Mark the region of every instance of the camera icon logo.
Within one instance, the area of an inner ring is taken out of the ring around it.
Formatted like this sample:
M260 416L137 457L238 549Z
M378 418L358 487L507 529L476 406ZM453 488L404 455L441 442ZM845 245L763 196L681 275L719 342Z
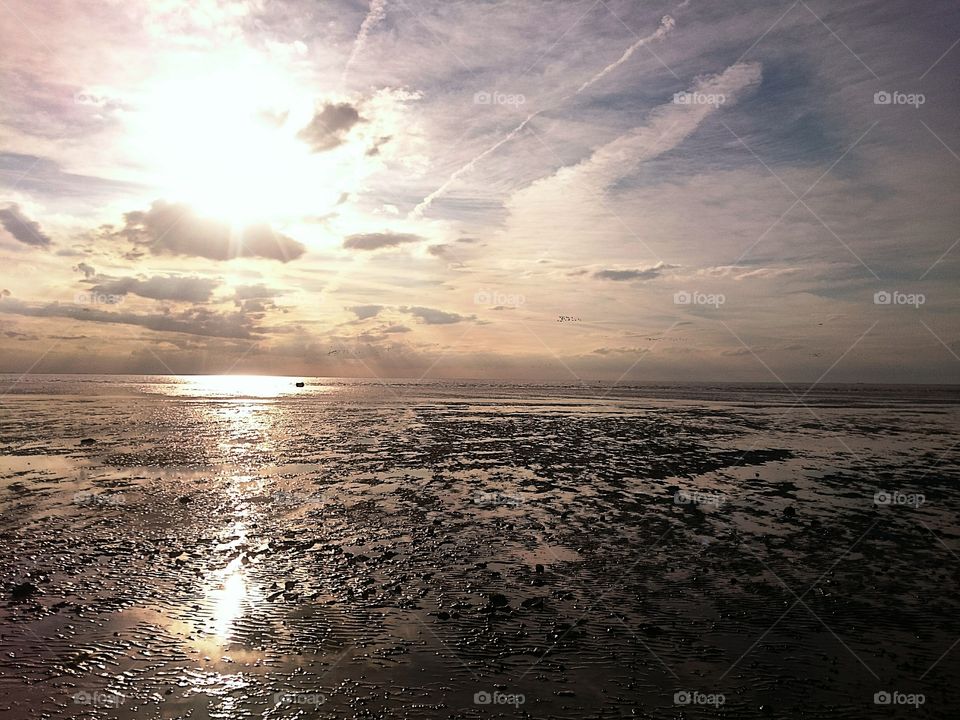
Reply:
M674 694L674 703L677 705L689 705L692 700L692 694L688 691L679 691Z
M492 302L492 298L491 293L487 290L480 290L474 294L474 303L478 305L490 305Z
M474 104L481 105L487 105L491 104L492 100L492 96L490 92L485 91L481 91L474 94Z
M491 704L493 699L491 693L484 691L480 691L474 694L474 704L479 705L487 705Z
M874 703L880 705L888 705L892 703L892 696L890 692L884 691L879 691L874 694Z
M879 291L874 294L874 303L878 305L887 305L891 304L892 300L892 296L890 292L886 291Z
M885 491L877 491L874 496L874 503L878 505L887 505L891 504L892 500L891 494Z
M891 93L884 91L879 91L874 94L874 103L877 105L888 105L892 103L893 99Z
M688 305L692 303L692 297L691 293L685 291L681 291L674 294L674 303L678 305Z

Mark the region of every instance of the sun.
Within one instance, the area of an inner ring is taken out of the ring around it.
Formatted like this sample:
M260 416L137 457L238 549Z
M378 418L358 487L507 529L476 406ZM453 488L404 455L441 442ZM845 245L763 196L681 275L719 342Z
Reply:
M171 67L147 89L133 124L133 137L138 149L145 151L153 182L167 199L185 202L202 214L238 225L260 222L277 223L293 222L307 214L321 214L335 205L342 192L336 185L341 159L332 154L315 153L297 137L297 132L311 120L314 104L312 95L278 70L259 60L233 56L206 65L199 71L189 63Z

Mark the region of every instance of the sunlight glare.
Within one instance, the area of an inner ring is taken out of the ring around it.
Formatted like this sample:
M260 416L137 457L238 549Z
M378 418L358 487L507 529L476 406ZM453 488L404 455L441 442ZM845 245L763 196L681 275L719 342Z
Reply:
M134 121L138 147L147 148L167 199L185 202L204 215L242 226L255 222L282 222L334 207L340 193L330 178L336 176L335 160L330 153L314 153L297 136L297 130L309 122L314 108L310 91L296 87L289 77L259 58L227 57L198 73L194 65L171 69L145 96L143 110Z

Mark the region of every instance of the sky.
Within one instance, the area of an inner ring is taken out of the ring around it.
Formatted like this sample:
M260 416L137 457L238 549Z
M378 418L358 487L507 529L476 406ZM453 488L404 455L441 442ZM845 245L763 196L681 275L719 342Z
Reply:
M2 0L0 18L0 372L253 373L317 376L510 379L540 381L960 382L960 86L960 6L953 0L748 1L666 0L416 0L244 1Z

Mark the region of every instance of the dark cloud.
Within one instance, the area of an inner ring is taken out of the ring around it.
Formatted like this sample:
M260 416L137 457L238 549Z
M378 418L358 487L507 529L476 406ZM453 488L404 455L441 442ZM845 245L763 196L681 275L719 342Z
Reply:
M310 123L299 132L297 137L309 145L313 152L323 152L334 148L343 143L348 132L356 124L362 120L356 108L348 103L329 103L316 113Z
M654 279L662 275L666 271L678 267L674 265L669 265L661 262L656 265L648 268L626 269L606 269L595 272L594 277L601 279L616 281L645 280L649 280Z
M289 309L277 306L274 299L285 294L285 290L269 287L263 284L255 285L237 286L234 290L233 300L235 305L241 308L243 312L257 318L262 318L269 311L278 309L285 314Z
M255 314L261 318L270 308L274 307L272 303L257 299L250 299L235 303L242 307L244 313Z
M31 341L39 339L38 336L32 334L19 332L20 331L6 330L8 331L3 331L3 335L8 338L17 340L22 341Z
M383 306L377 305L358 305L346 308L357 316L358 320L365 320L376 316L383 310Z
M124 238L156 255L172 255L202 257L220 261L241 257L258 257L286 262L300 257L306 250L303 245L263 224L247 226L235 236L229 224L200 216L187 205L159 200L154 202L149 210L126 213L124 228L112 234Z
M607 347L601 347L592 351L593 354L604 356L626 354L632 354L640 352L642 348L619 347L615 348Z
M193 302L204 302L210 299L214 290L219 284L219 280L197 277L167 275L169 276L156 276L144 279L131 277L117 278L98 278L96 285L92 288L92 292L97 294L122 296L132 294L151 299Z
M392 136L385 136L379 138L367 151L365 155L371 157L379 155L381 147L388 143L392 138Z
M0 312L31 317L64 318L79 321L132 325L160 332L173 332L210 337L249 339L258 332L252 319L241 312L220 312L202 307L196 307L175 313L171 312L153 313L111 312L88 306L53 303L45 305L24 302L7 298L0 301Z
M365 250L374 250L388 247L392 247L408 243L417 242L423 239L419 235L404 233L388 233L374 233L356 234L348 236L344 241L343 246L348 249Z
M391 325L385 328L383 328L382 333L387 334L397 334L411 332L411 328L403 325L395 324L396 325Z
M11 203L0 210L0 225L17 240L22 243L35 247L49 247L52 243L51 238L44 233L38 223L29 219L21 212L18 204Z
M422 323L430 325L453 324L473 319L472 317L464 316L456 313L452 313L430 308L415 306L413 307L403 307L399 308L400 312L406 313L418 318Z
M83 274L86 279L90 279L96 275L96 271L94 267L84 262L80 262L73 268L75 271L83 273Z

